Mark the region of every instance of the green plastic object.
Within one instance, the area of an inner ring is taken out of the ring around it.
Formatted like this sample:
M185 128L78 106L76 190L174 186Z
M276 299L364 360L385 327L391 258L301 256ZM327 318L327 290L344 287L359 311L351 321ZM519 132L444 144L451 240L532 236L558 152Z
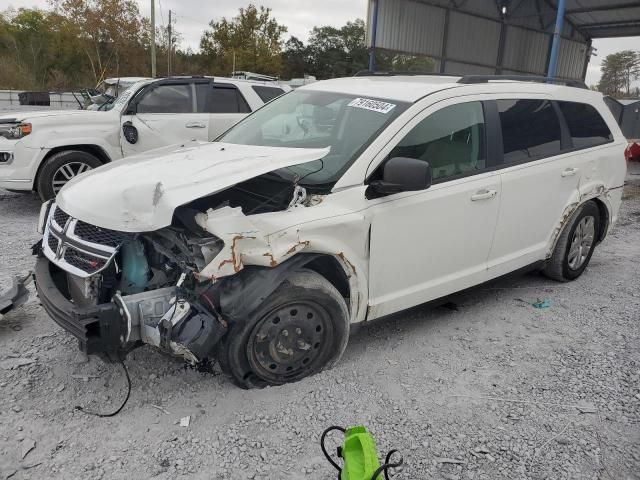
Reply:
M341 455L344 461L344 467L340 475L340 480L378 480L372 478L373 475L380 466L377 455L376 443L372 435L368 432L364 426L355 426L346 430ZM377 478L381 478L379 474Z

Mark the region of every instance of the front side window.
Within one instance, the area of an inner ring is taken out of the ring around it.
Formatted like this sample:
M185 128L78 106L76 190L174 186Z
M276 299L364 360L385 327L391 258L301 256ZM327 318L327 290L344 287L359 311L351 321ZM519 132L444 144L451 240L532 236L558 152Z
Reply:
M192 89L190 84L171 84L161 85L146 93L137 104L137 113L193 113Z
M391 152L389 158L398 157L407 157L427 161L431 167L434 183L461 176L471 175L486 168L485 126L482 102L469 102L446 107L428 116L412 129L398 144Z
M321 160L287 168L277 172L279 175L290 178L299 177L302 184L326 184L335 183L349 166L375 137L401 113L408 107L408 103L381 99L364 98L347 94L309 90L297 90L275 99L246 118L217 140L236 144L299 148L321 148L330 147L330 153Z
M551 102L546 100L521 99L519 100L498 100L497 103L502 130L504 157L504 163L516 163L560 154L561 148L561 130L558 118Z
M613 140L612 135L604 120L593 106L586 104L574 102L565 102L563 101L558 103L567 124L570 133L574 148L586 148L606 143Z

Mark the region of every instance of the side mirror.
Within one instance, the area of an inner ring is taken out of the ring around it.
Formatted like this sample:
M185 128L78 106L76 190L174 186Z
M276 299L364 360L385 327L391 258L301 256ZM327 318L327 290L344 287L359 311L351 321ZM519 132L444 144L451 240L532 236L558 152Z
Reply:
M137 143L138 139L138 133L137 129L133 125L131 121L127 121L122 124L122 128L125 139L131 144Z
M370 186L376 196L381 196L408 191L417 191L426 189L430 187L432 182L432 171L428 162L421 160L405 157L393 157L383 165L382 180L373 181Z

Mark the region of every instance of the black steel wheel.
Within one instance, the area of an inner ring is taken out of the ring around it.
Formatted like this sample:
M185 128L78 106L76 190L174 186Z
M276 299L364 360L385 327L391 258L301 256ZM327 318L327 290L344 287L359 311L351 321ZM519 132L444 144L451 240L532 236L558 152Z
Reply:
M331 283L319 274L309 270L297 270L292 273L263 303L245 322L238 322L232 326L222 342L217 356L224 371L241 387L250 388L294 382L330 367L337 362L346 347L349 329L349 316L345 300Z

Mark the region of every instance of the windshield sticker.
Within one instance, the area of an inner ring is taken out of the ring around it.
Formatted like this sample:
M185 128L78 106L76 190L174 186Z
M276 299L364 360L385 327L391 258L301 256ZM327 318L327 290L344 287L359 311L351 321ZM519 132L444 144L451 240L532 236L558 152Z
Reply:
M365 109L385 114L389 113L396 105L376 100L369 99L363 98L356 98L347 105L351 107Z

